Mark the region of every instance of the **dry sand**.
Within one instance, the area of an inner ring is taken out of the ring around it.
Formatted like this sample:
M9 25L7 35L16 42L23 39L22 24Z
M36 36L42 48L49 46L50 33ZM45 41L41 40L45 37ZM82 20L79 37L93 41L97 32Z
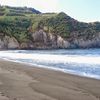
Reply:
M27 65L6 61L1 60L0 63L0 100L100 100L100 80L86 78L68 74L62 73L64 72L55 71L47 69L41 68L32 67Z

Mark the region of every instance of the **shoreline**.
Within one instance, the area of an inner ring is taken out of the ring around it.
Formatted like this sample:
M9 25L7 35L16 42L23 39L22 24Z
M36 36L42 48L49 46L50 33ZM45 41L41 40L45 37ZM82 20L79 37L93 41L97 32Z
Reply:
M100 98L100 80L89 78L87 78L75 75L65 73L58 71L50 70L50 69L35 67L36 66L32 67L30 65L15 63L17 62L13 62L2 60L0 60L0 100L99 100ZM29 66L31 67L28 67Z
M96 75L92 75L91 78L89 74L89 76L81 74L77 74L76 72L68 70L68 71L61 70L60 68L49 67L47 66L39 65L25 62L15 60L11 60L6 58L0 58L1 60L8 61L14 63L16 63L26 65L30 67L34 67L32 68L36 67L34 68L40 68L47 69L52 71L56 71L63 72L63 73L77 76L87 78L93 79L100 80L100 77Z

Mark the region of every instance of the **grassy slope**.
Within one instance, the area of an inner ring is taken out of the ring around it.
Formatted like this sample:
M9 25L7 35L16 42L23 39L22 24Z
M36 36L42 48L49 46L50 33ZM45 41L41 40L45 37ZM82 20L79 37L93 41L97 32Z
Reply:
M46 19L54 16L57 14L39 14L41 13L37 14L38 13L34 12L29 11L28 7L26 10L26 8L24 9L25 8L20 8L21 10L20 9L19 11L19 7L17 11L17 8L16 8L0 7L0 14L1 12L0 21L0 31L1 33L5 33L6 35L13 36L20 42L27 41L29 38L29 33L34 31L37 30L39 22L44 19ZM14 13L12 15L12 9Z
M77 36L75 37L80 37L82 36L86 38L92 38L93 35L99 32L100 32L100 24L99 22L91 23L87 23L79 22L76 20L72 18L64 13L63 12L58 14L54 13L51 13L43 14L36 10L32 8L25 8L27 7L22 8L18 7L19 8L9 7L5 6L7 7L0 7L0 33L5 33L6 35L13 36L20 42L24 42L29 40L30 38L30 34L35 31L41 29L42 29L47 32L54 33L54 34L62 36L64 38L71 38Z

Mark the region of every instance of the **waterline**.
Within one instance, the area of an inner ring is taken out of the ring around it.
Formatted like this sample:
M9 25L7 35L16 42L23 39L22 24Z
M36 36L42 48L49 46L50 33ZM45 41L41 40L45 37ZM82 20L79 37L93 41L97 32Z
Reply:
M99 51L98 49L95 53L95 49L93 52L93 50L89 50L89 52L87 49L87 52L83 50L84 51L80 51L79 49L79 53L77 50L73 51L64 50L56 51L58 50L54 51L56 50L48 51L40 51L35 50L33 51L16 50L14 51L0 51L0 58L5 59L11 60L12 61L25 63L40 67L49 68L55 70L57 70L65 72L74 74L83 76L90 77L98 79L100 79L100 56L98 52L97 54L97 51L100 52ZM80 53L81 52L83 53Z

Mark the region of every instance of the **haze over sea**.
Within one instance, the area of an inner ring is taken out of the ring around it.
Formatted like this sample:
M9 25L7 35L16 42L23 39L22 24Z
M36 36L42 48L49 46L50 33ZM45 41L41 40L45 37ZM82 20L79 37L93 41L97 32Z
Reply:
M48 68L61 71L82 76L89 77L93 78L100 79L100 49L77 49L69 50L62 49L58 50L12 50L4 51L0 51L0 58L13 61L16 62L25 63L37 66L37 67L41 67Z

